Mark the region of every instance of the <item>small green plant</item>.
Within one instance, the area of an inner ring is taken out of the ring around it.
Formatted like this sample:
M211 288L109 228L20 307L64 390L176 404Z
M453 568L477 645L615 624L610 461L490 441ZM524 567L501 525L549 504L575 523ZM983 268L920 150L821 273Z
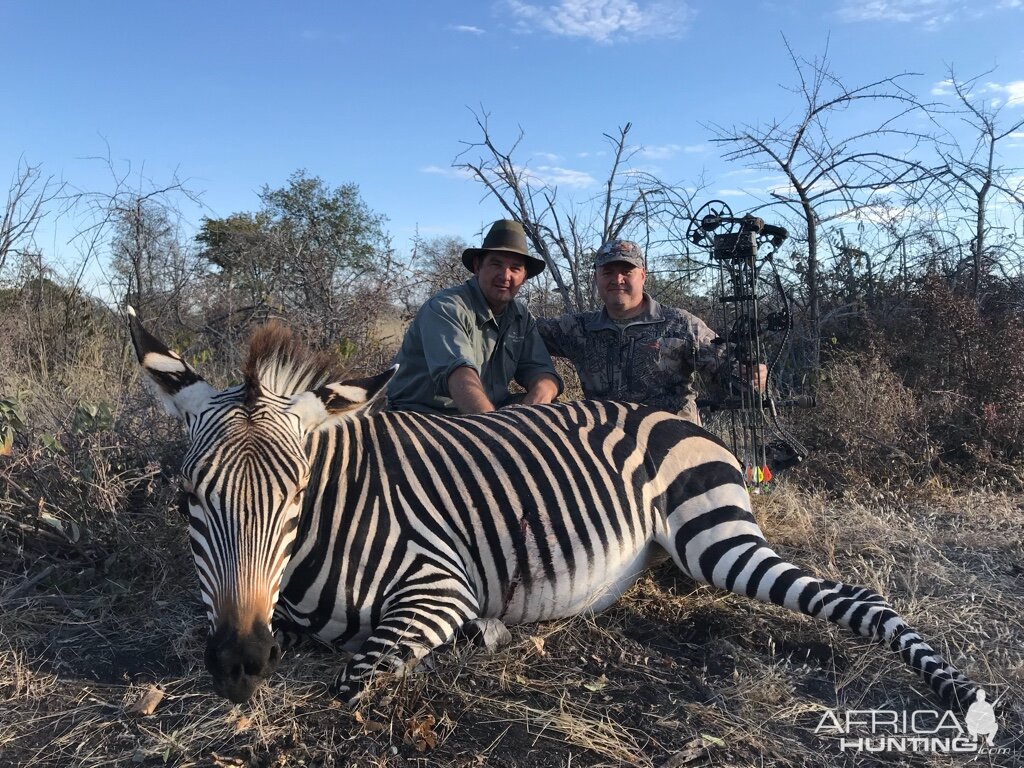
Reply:
M109 429L113 423L113 418L110 405L104 401L97 404L84 402L79 404L75 411L71 427L73 433L77 435L84 435Z
M15 435L25 427L24 420L20 405L15 399L0 398L0 456L11 456Z
M53 456L66 453L66 451L56 435L50 434L42 434L40 440L45 449Z

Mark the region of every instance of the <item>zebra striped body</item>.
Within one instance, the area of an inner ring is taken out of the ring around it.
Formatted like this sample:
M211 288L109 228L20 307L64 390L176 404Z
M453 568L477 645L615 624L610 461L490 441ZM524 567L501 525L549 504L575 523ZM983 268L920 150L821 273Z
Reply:
M492 617L507 623L531 622L601 609L613 603L653 560L668 555L693 579L837 623L898 651L947 704L967 707L981 690L935 653L878 595L866 589L817 579L775 555L753 519L739 463L717 439L684 419L640 406L595 402L512 408L476 416L444 417L410 413L375 413L372 405L390 376L331 385L307 376L282 376L284 355L262 375L278 387L201 392L186 365L168 382L173 353L132 329L141 362L165 394L184 400L191 445L183 469L195 497L190 506L192 542L212 628L206 659L219 691L242 701L275 666L278 650L269 636L270 611L277 629L303 632L355 653L335 682L339 696L352 701L375 671L395 671L417 661L474 619Z
M702 431L682 420L635 406L587 402L562 405L513 408L481 416L444 418L414 413L382 413L312 435L309 447L312 470L302 520L278 610L280 616L323 639L353 650L378 621L379 595L392 592L421 572L446 575L447 599L460 602L463 615L500 618L507 623L523 623L573 615L587 609L599 610L613 603L661 550L669 529L663 510L669 501L665 489L688 462L710 453L726 461L736 498L747 497L735 459ZM646 418L662 443L690 440L691 446L660 466L627 432ZM351 531L358 548L350 540L333 535ZM382 573L379 563L390 560L390 573Z

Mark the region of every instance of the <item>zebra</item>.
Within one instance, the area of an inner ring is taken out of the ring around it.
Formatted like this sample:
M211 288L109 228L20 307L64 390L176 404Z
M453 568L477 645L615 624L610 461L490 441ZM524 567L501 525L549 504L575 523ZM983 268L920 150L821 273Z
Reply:
M934 651L882 597L869 589L817 578L775 554L754 520L741 466L720 440L685 419L640 405L597 401L511 407L484 415L444 416L381 410L382 397L394 368L368 378L341 380L327 357L310 351L280 322L262 327L250 341L242 384L219 391L145 328L129 309L130 335L143 372L169 410L184 421L189 443L180 469L187 502L190 541L209 624L205 663L218 693L237 703L246 701L279 664L282 637L300 633L353 653L336 677L331 692L346 704L356 704L374 675L404 671L463 631L497 619L506 624L538 622L608 608L659 557L669 556L684 574L700 582L839 624L898 653L949 708L966 709L983 690Z

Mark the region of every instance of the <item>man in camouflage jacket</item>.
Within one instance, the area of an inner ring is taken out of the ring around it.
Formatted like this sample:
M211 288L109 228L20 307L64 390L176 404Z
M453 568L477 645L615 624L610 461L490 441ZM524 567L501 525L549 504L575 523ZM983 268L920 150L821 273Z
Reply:
M700 419L696 406L695 372L717 383L731 368L727 347L704 321L684 310L663 306L643 291L646 275L643 252L637 244L630 241L617 240L602 246L595 257L595 277L598 294L606 306L601 311L566 314L556 319L538 320L538 329L551 355L570 359L576 369L586 397L639 403L674 412L698 424Z

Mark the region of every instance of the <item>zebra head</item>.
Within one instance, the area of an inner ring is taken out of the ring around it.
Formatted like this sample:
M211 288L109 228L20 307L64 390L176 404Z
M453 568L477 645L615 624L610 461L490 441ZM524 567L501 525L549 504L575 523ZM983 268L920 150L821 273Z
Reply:
M129 307L131 334L135 351L146 377L167 409L185 422L189 445L181 466L190 527L190 540L210 625L205 661L218 693L237 703L249 699L259 683L276 669L281 651L270 626L286 566L292 552L310 470L306 447L310 432L374 411L395 369L371 378L330 383L335 375L331 358L311 352L280 324L270 324L254 333L244 370L245 384L219 391L204 380L186 361L149 333Z

